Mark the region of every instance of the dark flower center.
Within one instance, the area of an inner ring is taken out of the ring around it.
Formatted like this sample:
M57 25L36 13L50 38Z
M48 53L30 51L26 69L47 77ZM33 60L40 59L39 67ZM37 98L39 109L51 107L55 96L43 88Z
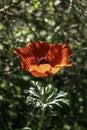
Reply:
M43 57L41 57L37 63L38 67L40 64L50 64L49 60L48 60Z

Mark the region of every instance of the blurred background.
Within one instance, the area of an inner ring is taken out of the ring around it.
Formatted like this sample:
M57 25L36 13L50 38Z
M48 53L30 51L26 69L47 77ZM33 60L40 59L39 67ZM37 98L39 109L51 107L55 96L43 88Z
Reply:
M35 78L29 73L21 69L20 61L17 55L13 54L13 49L20 47L25 47L28 43L33 41L44 40L48 42L53 44L58 43L64 43L69 44L74 53L71 59L73 59L74 63L72 67L62 70L56 75L52 76L52 80L58 90L63 90L68 92L68 98L70 102L70 106L63 105L63 107L59 109L56 105L52 111L47 110L46 113L42 130L87 130L87 0L46 0L0 0L0 130L36 130L39 121L40 115L40 110L33 107L33 106L26 103L26 99L27 95L23 92L26 90L32 85L31 80L36 81L40 79Z

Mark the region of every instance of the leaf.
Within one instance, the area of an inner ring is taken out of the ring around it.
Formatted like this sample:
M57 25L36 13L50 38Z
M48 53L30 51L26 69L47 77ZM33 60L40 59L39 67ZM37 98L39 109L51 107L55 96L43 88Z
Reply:
M62 107L62 103L64 103L68 105L68 101L66 97L67 95L67 93L62 91L59 92L59 94L57 88L55 88L50 84L48 84L45 88L45 95L46 93L45 98L45 102L43 102L43 98L44 94L43 96L44 92L43 94L44 90L44 87L40 87L38 83L36 85L33 81L33 85L34 86L30 87L30 89L26 91L29 95L27 98L27 101L25 101L29 104L32 104L36 107L40 107L41 109L45 109L47 107L53 108L54 105L56 105L60 107Z

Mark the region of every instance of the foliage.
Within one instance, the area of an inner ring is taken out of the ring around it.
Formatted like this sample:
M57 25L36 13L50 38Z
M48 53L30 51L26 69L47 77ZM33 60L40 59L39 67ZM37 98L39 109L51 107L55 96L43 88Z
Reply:
M32 104L36 107L41 108L42 110L46 109L46 107L54 108L53 107L53 105L57 105L61 107L62 107L61 104L62 103L68 104L68 100L66 98L67 93L65 93L61 91L58 93L57 88L54 87L50 84L49 84L46 86L39 86L39 85L38 81L37 84L33 82L32 85L33 83L33 87L30 87L29 90L26 91L26 94L27 92L29 96L27 96L27 103Z
M78 1L70 0L65 1L63 0L29 0L0 0L0 130L31 130L29 129L35 130L37 127L39 121L40 111L38 108L34 108L31 104L26 104L26 99L28 94L24 92L32 86L31 80L37 82L43 80L41 79L32 77L28 72L22 70L20 64L19 58L13 54L13 49L17 47L24 47L28 42L42 40L55 44L56 43L65 43L70 44L71 48L74 52L72 59L75 61L73 67L62 70L56 75L51 77L49 81L51 85L55 87L55 90L60 91L64 91L68 93L68 98L70 102L70 106L64 105L61 109L56 106L53 107L53 111L50 111L50 108L47 108L43 126L42 130L86 130L87 128L87 62L86 60L87 50L87 0Z

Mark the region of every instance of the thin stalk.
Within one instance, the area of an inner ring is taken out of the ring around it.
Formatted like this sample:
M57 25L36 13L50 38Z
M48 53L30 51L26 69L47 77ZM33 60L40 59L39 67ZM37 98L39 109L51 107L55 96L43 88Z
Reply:
M39 123L38 130L41 130L44 118L44 109L41 114L40 122Z
M43 93L42 102L45 103L46 97L46 93L45 86L43 86Z
M38 128L38 130L41 130L44 118L44 116L45 110L43 109L41 113L41 116ZM43 91L42 102L45 103L46 97L46 93L45 86L43 86Z

